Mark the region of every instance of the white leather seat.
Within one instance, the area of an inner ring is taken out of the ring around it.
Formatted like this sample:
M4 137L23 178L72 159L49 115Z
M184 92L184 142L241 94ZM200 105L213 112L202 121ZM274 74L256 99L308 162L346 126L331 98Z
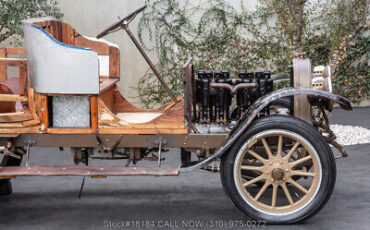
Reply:
M29 78L31 87L35 89L35 92L42 93L71 94L99 94L99 66L97 53L89 49L69 45L62 43L54 38L47 32L43 29L33 24L37 19L22 21L25 36L25 40L29 72Z

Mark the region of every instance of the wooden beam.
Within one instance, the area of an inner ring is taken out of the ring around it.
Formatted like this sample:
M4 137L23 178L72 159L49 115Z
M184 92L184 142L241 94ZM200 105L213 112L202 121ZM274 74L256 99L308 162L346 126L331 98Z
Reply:
M91 49L100 55L109 55L109 46L107 43L91 40L82 36L83 35L77 34L75 40L75 45L81 47L89 48Z
M24 112L6 113L0 113L0 122L15 122L31 120L33 119L32 113L30 111L26 111Z
M27 85L27 65L24 65L19 67L19 80L20 88L19 86L20 91L20 95L25 95L25 93Z
M4 82L7 78L7 67L5 66L1 66L0 64L0 83ZM0 50L0 59L6 58L7 57L6 50L7 49L3 48L1 49Z
M179 176L178 168L163 168L135 167L111 166L33 166L29 167L22 166L18 167L0 167L0 178L6 178L20 176L93 176L157 176Z
M34 120L40 120L38 115L37 114L36 110L35 99L34 91L31 87L29 90L28 88L28 106L33 116Z
M49 126L48 109L48 101L47 103L48 97L45 95L41 94L40 100L41 114L42 123L44 124L44 129L43 131L47 130Z
M26 96L17 95L9 94L0 94L0 101L7 102L27 102L28 100Z
M109 74L110 76L108 77L120 78L120 50L116 47L110 46L109 49Z
M11 58L0 58L0 66L23 66L27 64L27 59Z
M91 134L95 132L92 129L88 128L48 128L47 131L47 133L54 134Z
M26 49L24 48L4 48L7 54L21 54L25 55L26 53Z
M90 101L91 119L91 129L95 132L97 131L98 127L98 97L96 96L92 96L90 97Z
M100 84L100 94L104 93L107 90L116 84L119 80L119 79L110 78L108 79L104 79Z
M15 126L14 124L13 126L9 124L0 124L0 133L3 134L8 134L12 135L16 134L41 133L41 125L26 127L22 122L20 123L14 123L18 125Z

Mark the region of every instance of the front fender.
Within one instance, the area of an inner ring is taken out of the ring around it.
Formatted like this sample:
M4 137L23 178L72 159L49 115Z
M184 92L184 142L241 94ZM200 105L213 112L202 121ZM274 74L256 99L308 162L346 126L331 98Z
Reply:
M245 131L255 119L262 110L266 107L272 102L280 98L297 95L318 96L323 97L338 103L343 109L348 110L352 110L352 107L350 101L343 97L329 93L325 91L316 90L305 88L285 88L270 93L260 98L247 110L234 128L229 134L228 137L222 147L214 154L208 158L192 166L185 168L180 169L180 172L186 172L201 168L208 163L213 161L222 156L232 145Z

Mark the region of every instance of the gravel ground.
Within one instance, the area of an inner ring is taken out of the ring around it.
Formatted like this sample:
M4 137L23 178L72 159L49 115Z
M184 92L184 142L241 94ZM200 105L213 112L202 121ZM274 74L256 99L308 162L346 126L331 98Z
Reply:
M332 130L337 137L337 142L342 145L350 145L363 144L370 143L370 129L358 126L340 125L335 124L330 126Z

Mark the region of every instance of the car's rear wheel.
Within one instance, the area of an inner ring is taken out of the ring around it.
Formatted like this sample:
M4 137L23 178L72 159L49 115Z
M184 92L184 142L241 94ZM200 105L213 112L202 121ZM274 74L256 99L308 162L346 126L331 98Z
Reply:
M242 136L222 159L221 168L221 177L224 188L237 207L250 217L276 224L299 222L309 218L321 209L329 199L335 185L336 173L335 163L332 151L319 132L310 125L296 118L285 116L271 116L256 121ZM253 178L246 176L249 172L255 174Z

